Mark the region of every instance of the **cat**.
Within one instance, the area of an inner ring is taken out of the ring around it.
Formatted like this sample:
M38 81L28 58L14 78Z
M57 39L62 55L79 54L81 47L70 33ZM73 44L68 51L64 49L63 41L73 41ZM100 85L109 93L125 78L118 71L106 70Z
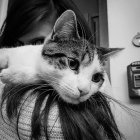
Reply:
M77 19L75 13L71 10L67 10L56 21L51 33L46 38L43 44L37 45L32 45L20 46L13 48L4 48L0 49L0 77L3 83L16 85L20 85L18 89L17 86L13 89L8 89L8 92L4 92L2 98L2 106L6 100L6 111L7 115L10 120L16 117L16 128L18 136L20 137L19 130L20 132L20 121L24 124L24 118L20 120L26 114L31 120L26 125L27 127L31 126L31 133L29 137L38 140L41 136L41 126L43 126L46 139L49 139L49 137L52 133L48 131L48 122L49 110L51 110L51 106L56 102L59 110L59 117L63 135L65 140L86 140L84 139L93 140L102 140L106 139L115 140L121 139L122 136L117 127L108 102L102 93L106 94L109 83L107 75L104 68L105 62L108 57L123 49L117 48L109 48L97 47L83 37L80 37L78 30ZM29 97L33 97L31 95L36 95L36 101L32 113L28 116L24 105ZM49 84L56 92L60 99L54 94L48 90L43 89L46 85L47 89ZM23 99L29 89L33 89L33 92L22 102ZM49 97L45 105L44 104L45 97ZM45 106L41 113L41 105ZM19 104L21 100L22 104ZM22 107L24 111L22 113ZM58 136L60 140L59 134Z
M14 48L2 48L0 51L0 70L1 70L0 74L1 80L5 83L10 83L19 84L17 83L25 84L29 84L38 83L43 80L50 84L59 94L61 98L65 101L69 103L76 104L83 102L90 98L90 96L98 92L101 88L105 81L105 76L104 63L107 57L122 49L116 48L106 48L96 47L87 40L80 37L78 33L76 16L74 12L70 10L65 11L58 19L55 24L51 34L46 37L44 44L40 45L30 45L22 46Z

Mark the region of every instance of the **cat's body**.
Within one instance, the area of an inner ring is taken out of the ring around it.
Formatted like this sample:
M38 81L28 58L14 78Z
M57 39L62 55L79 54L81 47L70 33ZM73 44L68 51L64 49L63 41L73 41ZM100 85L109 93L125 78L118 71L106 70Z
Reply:
M4 48L0 50L1 55L1 63L0 61L1 67L1 80L6 83L23 84L29 84L38 83L43 80L45 81L55 88L64 99L65 100L71 103L78 103L84 101L90 97L90 96L98 91L99 91L100 85L101 84L102 86L102 82L97 83L93 84L91 80L93 75L97 73L99 73L103 74L104 72L103 67L101 64L97 54L96 50L94 50L94 59L93 61L93 56L89 56L88 54L82 58L81 56L85 54L84 48L79 47L79 51L77 51L77 55L79 55L79 60L78 60L81 64L77 70L72 70L65 64L61 65L56 61L65 61L60 63L62 63L66 62L67 63L66 57L72 58L72 56L68 56L68 55L68 54L73 55L71 49L67 55L67 56L62 56L59 60L58 57L52 61L52 59L47 59L42 56L43 45L27 45L29 46L25 46L14 48ZM80 94L79 90L83 91L81 93L86 91L84 99L83 97L79 98ZM77 47L73 42L75 48L78 49L78 45ZM67 45L66 41L63 45ZM68 98L67 100L67 95L64 94L68 94ZM60 90L62 86L63 90ZM85 44L84 43L83 41L83 47ZM78 99L77 101L74 99ZM80 51L81 48L81 53ZM66 88L68 87L69 89Z
M29 84L38 83L43 80L50 84L60 95L62 99L63 99L67 102L76 104L85 101L90 98L90 96L96 93L101 87L104 81L104 73L103 64L99 55L100 52L94 47L91 43L84 39L79 37L77 30L76 20L74 15L66 14L71 16L70 18L65 15L57 21L52 34L47 37L43 45L33 45L23 46L15 48L1 49L0 52L1 61L0 65L1 71L0 76L3 82L7 83L22 84ZM61 25L62 19L65 20L62 22L67 22L71 23L66 26Z
M108 105L103 97L99 95L100 92L104 92L106 87L107 77L104 68L104 63L107 57L120 49L110 49L100 48L96 47L87 40L79 36L77 27L77 23L75 14L70 9L61 15L61 16L56 22L52 32L45 40L44 44L40 45L32 45L22 46L15 48L4 48L0 50L0 70L1 68L0 76L3 82L8 83L23 85L35 84L41 84L42 81L46 83L42 87L46 85L53 87L53 88L64 102L76 105L89 101L92 96L97 94L98 101L97 101L92 104L99 105L99 109L93 106L83 107L84 112L79 106L79 113L77 108L73 107L68 111L72 111L73 115L71 120L68 116L64 122L63 120L65 115L63 112L64 108L66 115L72 115L68 113L60 102L59 107L62 106L62 110L60 108L60 119L61 123L65 124L69 123L68 118L73 122L67 127L62 125L64 136L66 140L65 131L69 135L69 139L73 139L73 135L74 131L70 133L64 127L69 129L70 125L74 130L78 130L75 140L81 139L98 139L103 140L105 134L109 138L111 132L113 139L117 137L114 131L120 136L120 134L117 128ZM12 103L8 96L9 105L13 103L18 105L11 108L11 110L7 107L9 111L10 116L15 114L12 112L17 112L19 104L19 97L16 97L17 91L16 94L12 93L12 96L8 93L11 98L15 97ZM38 116L40 107L36 103L32 118L32 136L36 135L36 125L34 125L34 119L36 118L36 114L35 110L38 111ZM41 96L45 97L48 93L42 92L37 98L42 101L38 101L39 105L44 99L43 97L41 100ZM102 117L107 110L108 112L105 117L109 124L102 122ZM44 126L46 130L46 116L43 116ZM101 133L99 132L100 124L103 128ZM49 103L45 105L51 107L51 101L48 101ZM22 90L19 90L21 97L23 97ZM39 122L42 126L42 118L40 118ZM47 109L43 111L48 115ZM74 120L78 125L73 125ZM83 121L79 126L78 121ZM50 92L50 96L53 96L52 92ZM113 126L113 127L109 129L110 126L109 125ZM6 100L5 96L3 100ZM109 132L107 135L107 131L109 130ZM94 117L94 112L95 114L95 120ZM89 119L91 119L91 124ZM52 99L52 101L56 99ZM69 106L65 105L69 108ZM98 120L96 123L96 119ZM38 121L37 124L38 127Z

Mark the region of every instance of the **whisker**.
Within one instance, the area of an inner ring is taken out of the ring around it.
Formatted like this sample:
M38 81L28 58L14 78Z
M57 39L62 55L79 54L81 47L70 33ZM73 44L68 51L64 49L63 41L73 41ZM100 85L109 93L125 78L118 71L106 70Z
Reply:
M15 89L22 84L17 84L19 85L13 86L14 87L5 93L6 94L7 94L11 92L11 91ZM6 84L5 86L7 86Z
M131 112L137 113L140 114L140 112L129 107L128 107L125 105L120 101L119 101L116 99L112 97L111 96L104 93L100 93L102 94L107 98L111 100L112 101L113 101L119 105L120 107L126 111L131 114ZM134 114L133 113L133 115L134 115Z
M52 94L54 94L55 95L53 101L54 102L58 95L59 96L59 94L57 94L55 90L54 90Z
M51 86L53 86L53 84L60 87L60 85L58 84L58 79L54 77L49 75L47 76L47 78L46 78L47 80L46 80L47 82L50 83ZM63 85L63 88L65 88L65 87L73 92L75 91L67 84L65 82L61 81L62 84L61 86L62 88L62 85ZM44 80L43 77L42 80ZM50 80L49 79L50 78ZM48 79L47 78L48 78Z
M66 85L63 85L63 87L73 92L74 92L73 88L71 88L68 84L64 84Z
M78 19L78 22L80 26L82 31L82 35L84 36L81 37L86 38L86 33L84 27Z
M93 40L97 37L96 36L97 31L95 31L90 37L88 40L88 42L90 42L92 38Z
M33 84L29 84L31 85L25 85L21 88L19 89L15 92L14 93L13 95L19 92L20 92L20 91L33 86ZM16 87L11 89L11 90L7 92L5 93L10 95L6 96L8 95L4 95L7 97L11 95L8 93L12 92L12 90L17 90L15 89L19 87L20 86L22 86L20 85L22 84L16 86Z
M55 88L55 86L58 86L58 87L63 89L63 88L67 89L73 93L75 91L67 84L65 82L61 81L62 82L62 85L60 86L57 81L56 81L57 79L55 77L52 77L50 76L51 78L50 79L51 79L51 84L50 85ZM48 81L47 82L49 82L49 80L47 79ZM62 88L62 87L64 87Z

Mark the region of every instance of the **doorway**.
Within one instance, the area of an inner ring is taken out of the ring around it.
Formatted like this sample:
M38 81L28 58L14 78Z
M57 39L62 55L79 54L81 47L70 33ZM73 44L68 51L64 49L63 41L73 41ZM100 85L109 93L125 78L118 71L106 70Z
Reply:
M97 46L105 47L107 48L109 47L108 32L108 26L107 9L107 0L74 0L75 4L79 7L80 11L82 12L85 17L86 21L88 22L89 26L91 29L93 35L94 41L95 42ZM107 61L105 68L110 78L110 70L109 61Z

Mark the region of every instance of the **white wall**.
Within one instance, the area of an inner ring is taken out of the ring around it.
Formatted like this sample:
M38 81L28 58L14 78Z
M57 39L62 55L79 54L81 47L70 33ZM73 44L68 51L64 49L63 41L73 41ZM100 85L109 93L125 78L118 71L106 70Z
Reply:
M113 89L113 93L115 98L123 102L128 104L128 106L139 111L140 111L140 100L136 102L138 103L137 104L131 103L128 94L127 76L127 72L126 69L129 64L134 61L140 60L140 48L137 48L132 45L132 38L138 33L136 32L140 32L140 0L107 0L108 10L108 19L109 39L109 46L112 47L122 47L126 49L119 53L115 56L111 58L110 63L110 69L111 81ZM117 115L118 123L123 131L127 136L127 140L140 140L140 114L137 114L137 117L139 117L139 121L136 122L136 118L129 115L120 110L120 111L116 113Z

